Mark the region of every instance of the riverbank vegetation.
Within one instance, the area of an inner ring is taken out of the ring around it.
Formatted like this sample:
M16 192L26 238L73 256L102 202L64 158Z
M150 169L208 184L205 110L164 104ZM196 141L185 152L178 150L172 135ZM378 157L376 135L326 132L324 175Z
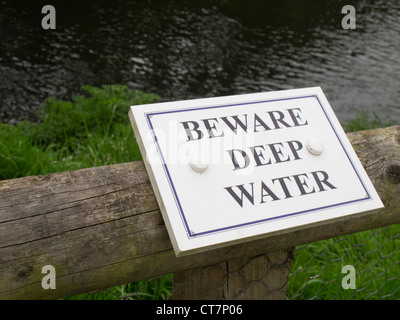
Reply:
M127 116L130 105L151 103L159 101L158 95L128 90L126 86L114 85L101 88L87 86L83 87L84 95L74 97L72 101L57 101L53 99L47 99L39 112L40 122L36 123L25 121L13 126L6 124L0 124L0 180L32 175L37 175L117 163L127 162L142 159L140 154Z
M126 86L114 85L100 88L89 86L82 87L84 95L74 97L71 101L46 100L43 107L39 112L40 121L36 123L25 121L16 125L0 124L0 180L50 173L139 160L141 157L127 114L130 105L153 103L161 100L157 95L129 90ZM400 238L400 226L394 225L383 229L367 231L348 236L325 240L299 247L295 250L290 279L287 288L289 297L301 299L315 298L326 299L362 298L379 299L386 297L400 299L398 280L400 272ZM95 294L74 296L69 299L118 299L122 297L152 299L165 299L171 296L173 275L166 275L156 280L118 286ZM361 113L360 117L342 124L347 132L387 126L396 122L382 121L378 116ZM342 266L347 264L354 265L357 271L357 290L345 290L341 289Z

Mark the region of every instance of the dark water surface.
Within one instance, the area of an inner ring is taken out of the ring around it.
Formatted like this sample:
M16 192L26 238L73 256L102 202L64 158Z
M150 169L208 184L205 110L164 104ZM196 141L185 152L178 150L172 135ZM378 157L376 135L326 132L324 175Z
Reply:
M131 88L159 94L164 101L316 86L321 86L341 121L359 116L361 110L378 114L383 119L400 120L400 1L322 1L282 0L168 1L99 1L0 1L0 120L12 122L32 117L33 113L49 95L58 99L68 99L79 92L82 85L125 84ZM346 3L356 7L357 30L343 30L341 26L342 14L341 9ZM56 9L56 30L44 30L41 26L42 15L41 8L46 4L52 4Z

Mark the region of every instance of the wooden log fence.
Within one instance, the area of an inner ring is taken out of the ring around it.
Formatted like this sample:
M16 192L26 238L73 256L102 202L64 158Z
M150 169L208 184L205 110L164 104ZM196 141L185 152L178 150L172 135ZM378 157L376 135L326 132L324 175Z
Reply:
M174 273L174 299L285 299L285 287L289 273L291 248L297 245L392 224L400 222L400 126L385 128L349 133L348 137L385 205L384 209L371 214L315 227L310 226L305 229L188 256L176 258L144 166L141 161L0 181L0 299L56 299L155 277L163 274ZM42 267L46 265L53 265L56 271L56 289L42 289L43 276Z

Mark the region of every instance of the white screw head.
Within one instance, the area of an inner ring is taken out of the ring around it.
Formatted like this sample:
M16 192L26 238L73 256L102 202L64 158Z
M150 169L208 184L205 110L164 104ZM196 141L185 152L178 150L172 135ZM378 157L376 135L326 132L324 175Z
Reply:
M316 138L308 140L306 146L308 151L312 154L317 156L321 155L324 149L324 145L322 141L319 139Z
M209 160L208 153L204 152L199 152L195 150L191 150L190 153L190 158L189 163L191 168L195 171L199 173L202 173L207 170L207 169L209 165Z

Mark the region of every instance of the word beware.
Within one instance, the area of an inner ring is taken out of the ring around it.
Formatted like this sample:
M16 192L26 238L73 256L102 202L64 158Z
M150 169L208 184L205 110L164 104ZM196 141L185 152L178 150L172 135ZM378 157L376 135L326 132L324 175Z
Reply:
M187 141L195 140L199 140L205 137L205 131L209 139L210 138L215 138L224 137L227 130L229 130L236 134L240 131L246 133L253 132L253 133L286 128L308 125L308 121L304 119L300 108L290 108L283 111L276 110L272 111L268 111L262 114L255 113L250 116L247 114L205 119L198 121L189 121L181 122L187 136Z

